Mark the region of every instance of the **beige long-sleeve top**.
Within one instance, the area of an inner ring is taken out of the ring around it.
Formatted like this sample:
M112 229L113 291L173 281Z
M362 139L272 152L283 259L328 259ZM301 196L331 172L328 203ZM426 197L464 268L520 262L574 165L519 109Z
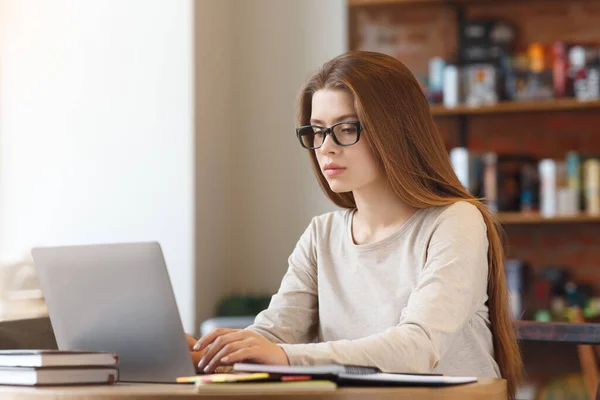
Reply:
M387 372L431 372L455 375L499 377L500 373L495 360L487 304L488 248L487 229L481 214L474 205L465 202L458 202L450 206L421 209L414 214L394 233L383 240L363 245L355 245L351 232L353 210L333 212L314 218L302 236L289 259L289 267L278 292L274 295L268 308L259 314L250 329L279 344L285 351L292 365L334 363L375 366Z

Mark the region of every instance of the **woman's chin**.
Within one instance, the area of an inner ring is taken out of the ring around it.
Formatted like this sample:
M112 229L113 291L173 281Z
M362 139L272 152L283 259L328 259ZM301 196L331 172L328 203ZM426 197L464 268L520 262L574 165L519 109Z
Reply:
M345 185L342 185L338 183L334 182L329 182L329 186L332 192L339 194L349 192L352 190Z

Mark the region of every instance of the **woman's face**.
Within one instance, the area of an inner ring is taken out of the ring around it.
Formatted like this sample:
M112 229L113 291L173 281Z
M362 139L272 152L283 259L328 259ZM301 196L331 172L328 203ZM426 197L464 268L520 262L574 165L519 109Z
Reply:
M357 143L350 146L341 146L336 144L330 135L327 135L321 147L314 150L322 173L326 178L332 191L338 193L356 191L383 180L383 175L377 165L371 149L364 137L368 133L363 130ZM324 89L315 92L312 98L312 110L310 124L327 128L338 122L344 122L359 121L355 110L353 97L347 90L333 89Z

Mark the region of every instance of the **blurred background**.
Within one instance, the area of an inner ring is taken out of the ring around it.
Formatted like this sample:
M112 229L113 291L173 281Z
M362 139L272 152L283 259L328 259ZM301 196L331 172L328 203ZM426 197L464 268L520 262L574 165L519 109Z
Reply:
M595 322L600 311L600 4L598 0L176 0L0 0L0 321L47 315L29 252L35 246L154 240L161 242L186 333L200 335L202 323L217 317L250 317L266 307L287 268L287 258L313 216L335 209L321 192L313 176L307 154L299 146L294 135L295 99L304 81L327 60L349 49L380 51L404 61L421 83L459 179L495 211L506 233L507 271L514 320L575 322L577 308L586 321ZM527 375L521 399L569 390L568 398L585 398L576 346L523 345Z

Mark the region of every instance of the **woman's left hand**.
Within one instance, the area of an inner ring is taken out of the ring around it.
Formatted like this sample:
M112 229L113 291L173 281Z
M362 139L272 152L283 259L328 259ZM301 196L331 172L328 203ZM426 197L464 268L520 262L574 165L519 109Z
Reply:
M194 351L201 351L206 348L206 352L198 364L198 370L208 373L213 373L218 366L232 364L237 362L248 361L262 364L283 365L289 365L289 361L285 352L282 348L257 333L248 330L217 328L200 339L194 347Z

